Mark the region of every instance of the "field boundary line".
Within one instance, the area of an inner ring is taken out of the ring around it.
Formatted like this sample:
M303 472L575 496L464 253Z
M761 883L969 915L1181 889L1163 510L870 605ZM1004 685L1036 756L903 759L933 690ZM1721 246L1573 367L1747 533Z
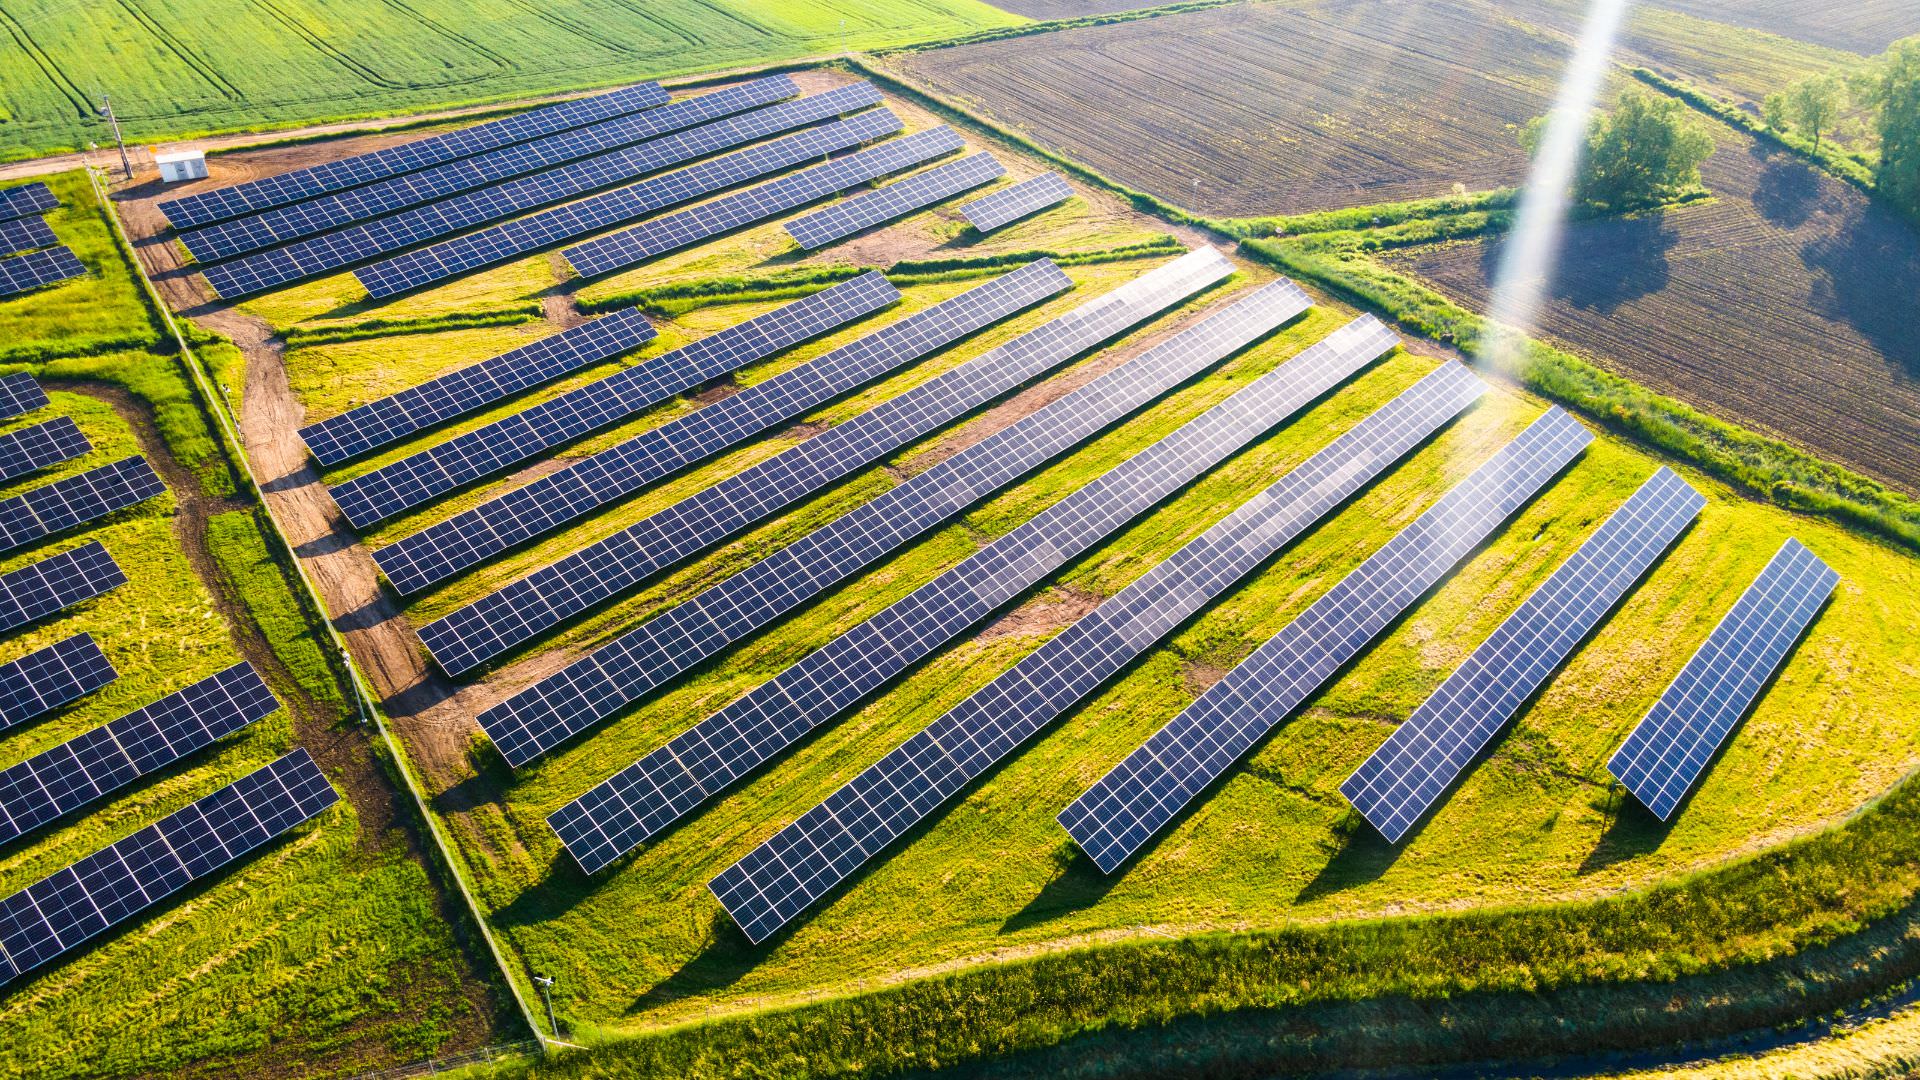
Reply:
M178 349L203 409L214 418L223 448L232 464L237 465L255 502L280 549L276 554L290 560L301 588L309 621L317 621L334 648L364 722L374 727L434 845L469 913L525 1024L544 1051L552 1039L536 1022L534 1011L510 969L475 896L434 816L399 744L388 727L377 702L372 697L341 633L326 616L326 606L262 493L224 399L214 394L210 377L138 258L127 258ZM133 250L125 230L93 167L86 169L95 198L104 209L124 253Z

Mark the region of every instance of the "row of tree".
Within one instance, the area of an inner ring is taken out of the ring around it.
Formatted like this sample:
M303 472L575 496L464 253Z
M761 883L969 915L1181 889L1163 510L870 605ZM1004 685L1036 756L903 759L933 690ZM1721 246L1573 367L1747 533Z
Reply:
M1871 161L1879 194L1920 219L1920 37L1895 43L1886 53L1848 72L1814 75L1766 97L1762 109L1763 120L1776 131L1797 134L1811 141L1816 156L1825 140L1835 136L1867 146L1862 158Z

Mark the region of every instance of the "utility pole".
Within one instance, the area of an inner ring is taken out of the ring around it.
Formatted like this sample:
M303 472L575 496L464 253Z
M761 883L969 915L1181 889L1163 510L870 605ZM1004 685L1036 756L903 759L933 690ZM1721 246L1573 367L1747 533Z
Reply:
M109 95L102 93L102 105L100 111L111 126L120 155L124 171L124 175L127 180L133 180L134 173L123 140L120 127L112 110Z

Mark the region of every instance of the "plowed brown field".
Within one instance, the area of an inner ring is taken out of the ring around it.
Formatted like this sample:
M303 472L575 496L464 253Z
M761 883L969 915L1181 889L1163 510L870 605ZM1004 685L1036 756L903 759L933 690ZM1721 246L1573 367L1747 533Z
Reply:
M1911 0L1660 0L1660 6L1703 17L1868 55L1879 53L1898 38L1920 33L1920 7Z

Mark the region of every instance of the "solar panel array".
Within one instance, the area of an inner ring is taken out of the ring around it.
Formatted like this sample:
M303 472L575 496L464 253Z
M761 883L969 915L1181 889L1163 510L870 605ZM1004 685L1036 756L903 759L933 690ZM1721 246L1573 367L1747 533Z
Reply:
M1584 449L1593 435L1556 406L1532 425L1155 734L1058 816L1076 843L1104 871L1112 873L1249 750Z
M288 242L613 150L729 115L796 96L800 89L786 75L776 75L479 155L184 233L180 238L194 257L208 262Z
M75 700L114 681L118 674L90 634L82 633L71 636L0 667L0 732L9 729Z
M722 709L551 816L548 822L587 872L598 870L858 701L1320 395L1394 345L1394 338L1370 317L1281 369L1183 426ZM1042 411L1065 405L1066 416L1091 413L1100 427L1310 306L1310 301L1290 283L1277 283ZM1036 413L1034 429L1014 436L1014 444L1063 425L1069 437L1089 434L1084 426Z
M1794 538L1787 540L1611 758L1607 769L1645 806L1662 820L1669 820L1714 756L1838 585L1839 575Z
M662 400L898 302L900 295L880 272L869 272L507 417L333 487L330 492L352 521L363 524L382 520L600 428L635 415Z
M166 488L144 457L134 456L41 486L0 502L0 551L12 550L65 529L89 521L163 493Z
M511 764L523 763L624 706L646 691L845 578L866 563L938 522L941 486L921 476L908 483L912 494L861 507L717 584L484 713L478 721ZM794 476L840 475L892 447L906 444L1232 273L1232 265L1210 248L1187 255L821 435L788 453ZM739 488L743 491L783 491L780 481L762 479ZM976 479L957 469L940 474L957 485Z
M470 365L299 430L303 442L322 465L334 465L598 362L617 357L654 339L658 332L638 309L626 309L592 320L476 364Z
M45 285L86 275L86 268L72 251L63 244L23 255L0 258L0 297L20 294Z
M199 750L277 710L278 703L250 664L243 662L6 769L0 771L0 842L9 841Z
M0 419L8 419L49 405L49 399L40 384L28 373L22 372L0 377Z
M557 104L411 142L231 186L159 202L158 208L176 229L186 229L410 172L519 142L666 104L670 95L655 83L643 83L600 95Z
M772 180L750 189L726 196L563 251L568 262L582 277L594 277L622 270L658 256L825 198L870 180L916 166L961 149L964 143L951 128L941 126L897 139Z
M304 749L302 748L0 901L0 984L47 963L323 812L338 800L336 792Z
M59 206L58 200L46 183L37 181L22 186L0 190L0 220L23 218L43 214Z
M0 576L0 631L12 630L125 584L127 579L105 548L96 541L36 562Z
M378 262L356 271L357 278L374 298L386 298L607 229L900 131L902 122L888 110L877 109L796 132L636 184L620 188ZM681 145L689 159L865 108L880 101L880 93L864 82L726 120L648 143ZM599 174L591 162L557 169L524 182L538 206L605 186L616 178ZM415 235L392 250L411 246L429 237ZM575 189L554 195L555 187L570 181ZM483 221L503 215L488 212Z
M929 169L816 212L796 218L785 225L786 232L803 248L814 251L871 227L907 215L1005 175L1005 168L989 154L979 153Z
M0 255L22 252L55 245L58 241L51 227L41 217L28 217L19 219L0 221Z
M375 560L397 590L411 593L640 489L652 481L749 438L1070 287L1070 278L1044 259L899 320L842 347L648 431L375 552Z
M904 743L713 880L709 886L751 940L763 941L999 762L1390 466L1478 398L1486 388L1459 364L1444 365L1258 495ZM620 843L632 819L607 815L608 843ZM600 858L592 837L584 835L574 854Z
M474 227L627 181L771 134L823 120L878 92L850 88L718 121L528 177L502 183L206 268L205 278L224 297L244 295L396 253ZM575 224L595 212L618 213L606 226L767 172L750 168L753 162L770 161L782 168L866 140L850 138L850 128L832 125L761 146L438 245L432 250L444 252L482 248L490 252L487 262L502 257L495 238L533 236L558 223ZM394 271L383 263L358 273L363 285L393 281ZM873 128L880 121L862 121L861 132ZM579 234L563 233L544 242L550 243Z
M91 451L91 444L70 417L59 417L52 420L0 436L0 481L8 481L60 462L79 457Z
M1479 646L1467 660L1340 786L1343 794L1388 840L1397 842L1429 810L1526 701L1615 606L1698 514L1706 499L1663 466Z
M984 234L1025 216L1052 207L1072 197L1074 192L1065 179L1058 174L1049 172L1022 181L962 205L959 210L976 231Z

